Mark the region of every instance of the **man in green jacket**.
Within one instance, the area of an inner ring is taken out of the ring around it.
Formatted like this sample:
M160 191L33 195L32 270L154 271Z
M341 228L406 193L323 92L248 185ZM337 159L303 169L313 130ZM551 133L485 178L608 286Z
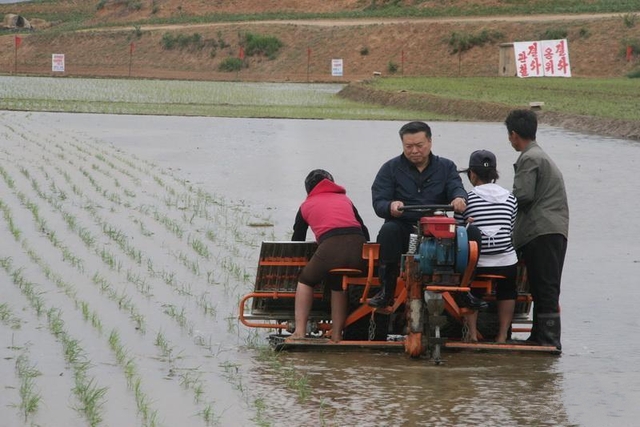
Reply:
M513 233L513 244L527 268L527 273L534 304L532 331L528 341L542 345L551 345L561 350L561 330L559 301L561 277L567 245L569 221L569 212L566 192L562 174L556 165L536 142L537 118L535 112L528 110L514 110L508 116L505 121L511 146L521 154L514 166L515 172L513 194L517 197L519 209Z

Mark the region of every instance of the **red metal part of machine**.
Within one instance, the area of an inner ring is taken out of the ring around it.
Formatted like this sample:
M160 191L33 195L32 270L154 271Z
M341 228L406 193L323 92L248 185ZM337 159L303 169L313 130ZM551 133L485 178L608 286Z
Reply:
M420 226L423 236L429 236L437 238L454 238L456 233L456 223L454 218L443 216L433 216L429 217L424 217L420 219Z

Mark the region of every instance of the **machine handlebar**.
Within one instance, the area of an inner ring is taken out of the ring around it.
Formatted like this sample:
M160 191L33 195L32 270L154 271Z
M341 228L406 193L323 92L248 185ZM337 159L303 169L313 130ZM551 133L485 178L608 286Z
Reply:
M452 205L410 205L408 206L403 206L398 208L399 211L412 212L430 212L438 210L449 211L453 211L454 209Z

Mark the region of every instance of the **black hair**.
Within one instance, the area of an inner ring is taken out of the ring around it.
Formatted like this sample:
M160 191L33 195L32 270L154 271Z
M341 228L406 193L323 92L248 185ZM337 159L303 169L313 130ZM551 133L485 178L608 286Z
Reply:
M333 177L330 173L325 170L321 169L315 169L310 172L307 176L305 180L305 188L308 195L316 186L318 184L324 179L328 179L333 182L334 181Z
M415 121L404 124L400 129L399 133L401 140L405 134L415 134L420 132L424 132L429 139L432 136L430 127L426 123L419 121Z
M509 133L514 132L522 138L533 141L536 141L537 125L537 116L535 112L531 110L522 109L520 110L515 110L511 111L505 121L505 124Z
M494 168L479 168L473 167L468 169L467 175L470 180L470 171L474 172L480 181L484 183L493 183L498 180L499 176L498 171Z

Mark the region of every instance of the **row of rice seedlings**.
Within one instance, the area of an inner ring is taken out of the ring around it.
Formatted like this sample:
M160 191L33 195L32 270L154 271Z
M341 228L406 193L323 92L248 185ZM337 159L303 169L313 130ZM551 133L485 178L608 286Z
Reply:
M1 322L9 327L14 330L20 329L22 324L22 320L14 314L11 308L8 303L0 303L0 322Z
M237 207L230 207L220 196L213 196L199 188L194 188L183 180L176 179L174 176L162 170L161 173L167 175L173 179L189 191L185 194L179 194L174 188L169 185L158 175L153 175L154 181L168 192L174 198L170 199L165 196L165 204L170 207L175 207L182 210L187 209L191 211L199 217L209 221L212 218L209 212L209 206L213 206L224 209L234 209L232 217L243 216L236 222L246 224L249 216ZM150 174L149 169L144 169L139 166L140 164L149 163L134 156L137 162L133 162L129 159L125 159L121 157L115 156L119 160L133 168L145 174ZM247 240L242 233L235 231L235 239L240 243L255 247L256 243L252 240ZM193 224L193 215L188 217L183 214L183 221ZM260 223L270 223L270 220L264 220ZM151 163L150 167L154 168L156 166ZM192 193L196 197L191 197ZM228 215L223 215L228 219Z
M65 328L60 309L53 307L46 309L45 302L35 284L27 280L22 274L22 269L13 269L11 258L7 257L0 259L0 265L12 279L14 283L25 296L39 317L46 312L47 316L47 323L51 334L55 336L62 346L65 359L73 369L75 385L72 391L76 396L78 404L75 408L86 418L90 426L98 426L102 421L102 414L101 409L105 402L105 396L108 389L98 385L94 377L89 376L88 371L91 366L89 359L77 340L73 339Z
M135 365L132 357L124 361L126 355L121 346L114 345L114 343L119 343L119 338L112 332L109 338L110 346L114 352L116 360L123 370L128 384L135 392L136 402L138 406L138 410L142 417L145 426L156 426L157 411L151 411L149 404L149 400L143 392L140 386L141 377L135 377ZM93 387L91 383L87 384L77 381L76 388L80 393L82 397L81 402L83 411L88 411L92 415L94 411L92 407L93 395L99 395L101 390ZM89 320L94 328L100 333L102 333L102 324L96 312L91 312L88 303L84 301L79 301L73 294L76 307L80 307L85 321ZM54 282L60 287L60 283L65 283L60 276L52 272L50 268L31 250L27 250L31 257L41 268L47 278L53 278ZM120 306L131 306L130 298L125 294L120 297ZM77 346L73 345L66 348L65 353L73 354ZM56 321L52 325L56 325L60 322ZM106 393L106 389L102 389L102 392Z
M106 153L106 151L101 151L103 152L94 155L95 158L101 161L117 172L126 176L133 181L135 185L139 186L141 185L141 181L138 177L134 175L128 170L124 168L118 166L113 162L106 158L103 153Z
M201 379L201 375L190 370L180 375L179 383L184 388L192 391L194 398L194 402L197 404L203 403L203 397L205 394L205 382ZM173 362L179 355L174 356L175 347L167 340L162 331L158 331L155 342L156 347L161 351L160 356L170 362ZM207 426L213 425L219 423L220 417L215 415L213 408L213 402L207 402L204 406L197 414L200 415ZM172 367L170 375L174 375L175 369Z
M85 244L91 246L95 239L87 230L78 227L76 217L69 213L62 210L61 205L55 203L55 199L53 197L43 193L34 178L30 178L34 189L40 197L50 202L56 209L60 211L68 227L72 231L77 232ZM140 314L135 306L131 303L131 299L125 294L119 295L113 288L109 286L105 289L105 283L101 283L101 291L114 301L118 303L118 307L122 310L129 311L131 319L136 323L136 330L140 331L144 333L145 329L144 317ZM80 302L83 312L83 316L85 320L90 320L92 324L100 330L101 326L95 312L89 315L86 311L88 307L86 303ZM63 247L63 260L69 260L79 271L84 272L84 268L77 268L83 264L78 258L70 254L68 248ZM101 251L99 254L109 267L116 270L121 263L116 263L114 257L107 251ZM55 247L61 247L60 243L56 240L53 232L49 232L48 235ZM57 190L58 188L52 180L50 188ZM96 276L99 273L94 273L94 283L96 283ZM150 292L147 287L146 292Z
M207 258L206 254L200 253L203 252L197 248L200 247L196 244L191 247L202 257ZM203 302L202 306L205 313L212 311L211 309L211 305L204 303ZM210 283L214 282L211 279L213 275L213 272L208 272L208 282ZM206 408L202 411L206 418L206 415L209 411L208 412ZM188 221L193 222L194 215L192 215ZM75 194L83 194L78 191L74 191ZM181 317L179 314L177 317L179 320ZM202 299L197 301L203 301ZM210 233L210 238L212 235ZM236 272L238 271L236 267ZM104 196L104 191L103 194ZM240 239L235 239L238 240Z
M31 364L27 354L24 353L16 358L15 368L16 374L20 381L19 391L20 403L16 405L24 418L24 422L28 421L29 417L33 417L39 408L41 398L34 379L42 374L36 369L36 366Z
M186 319L186 312L184 309L179 312L174 308L173 310L169 309L168 314L172 317L174 317L177 323L182 327L188 329L191 335L193 332L193 327ZM212 405L209 404L199 412L208 424L213 418ZM204 298L203 296L199 301L201 301L204 313L213 313L213 305ZM201 402L201 396L204 392L202 384L192 387L197 402ZM119 362L122 362L122 353L118 352L116 356ZM111 235L116 236L115 241L117 237L123 235L114 231ZM109 338L113 346L114 339L113 335ZM71 221L71 225L73 228L74 221ZM70 225L68 220L66 224ZM130 364L126 365L130 367ZM108 234L109 230L107 230Z
M189 336L193 336L194 326L193 322L189 321L186 314L186 310L184 305L179 311L176 306L172 304L165 304L163 312L176 321L179 326L189 334Z
M195 276L200 276L200 268L198 260L193 260L188 257L188 255L181 251L171 251L170 254L176 258L185 267Z
M122 187L119 180L115 177L112 174L109 170L105 170L95 163L91 163L91 169L103 175L108 178L109 178L113 181L116 188L122 188L123 193L129 198L136 198L136 193L129 189ZM114 198L116 197L114 193L112 193ZM119 200L119 195L117 197Z
M103 221L103 230L106 234L111 236L113 240L120 243L120 247L125 246L124 242L126 239L123 233L108 227ZM119 271L121 267L120 263L116 264L115 259L109 251L104 248L100 253L100 255L103 261L112 269ZM212 304L206 300L206 298L201 297L196 301L202 308L205 314L215 315L215 310ZM187 260L185 255L179 257L188 268L189 266L194 274L199 274L197 263L192 262ZM74 228L75 222L70 215L63 215L69 227ZM167 279L164 272L166 284L173 284L175 275L171 275L171 279ZM32 185L38 192L41 196L46 198L38 188L32 179ZM137 329L145 331L143 325L139 325ZM122 307L123 303L123 299L119 299L119 306ZM139 322L141 317L132 313ZM87 243L86 232L83 240ZM141 262L140 257L137 257L138 263ZM129 305L128 301L124 301L125 305ZM137 251L138 255L142 252Z
M167 215L156 210L154 212L154 219L164 225L166 229L181 239L184 234L184 230L177 221L172 219ZM191 243L192 248L201 256L206 259L210 259L210 252L203 242L195 238ZM196 275L200 274L198 263L188 259L185 254L181 254L177 257L182 263ZM231 263L223 263L223 268L228 266L231 274L237 278L248 277L246 273L241 275L237 267ZM101 254L104 261L108 263L112 269L118 269L122 266L115 263L115 259L107 252ZM104 193L101 187L89 176L88 172L83 171L83 175L87 176L94 187L98 192ZM156 181L165 188L169 188L170 193L176 194L172 188L166 186L162 180L156 176ZM208 283L213 283L209 274ZM201 196L205 193L200 193ZM234 248L237 252L237 248Z
M128 387L134 392L138 412L141 416L143 421L143 425L147 427L152 427L157 425L157 410L152 409L150 399L144 391L142 385L142 376L138 373L138 369L134 357L130 357L128 351L121 342L119 334L117 330L113 329L109 335L109 346L115 355L117 364L120 365L124 372Z
M130 359L124 362L124 354L121 347L117 345L117 335L112 334L109 339L110 344L116 355L116 358L119 364L122 364L129 382L132 374L130 374L133 361ZM193 334L193 325L186 320L186 313L184 307L179 313L174 307L170 307L168 314L175 319L181 327L188 329L189 334ZM154 422L155 416L154 414L149 415L145 403L146 401L140 397L139 392L140 391L139 382L136 382L134 388L136 392L136 400L140 406L140 410L144 419L147 421L152 420L151 426ZM204 393L202 383L200 383L192 388L197 402L200 402L202 393ZM212 406L209 404L200 412L205 420L212 420ZM201 298L203 309L207 314L213 311L211 302L205 302L205 297ZM81 303L83 314L87 319L87 311L88 305L85 303ZM67 224L73 228L77 221L69 221L70 216L67 216Z
M205 291L197 298L196 303L202 310L204 314L216 319L217 307L211 301L209 292Z

